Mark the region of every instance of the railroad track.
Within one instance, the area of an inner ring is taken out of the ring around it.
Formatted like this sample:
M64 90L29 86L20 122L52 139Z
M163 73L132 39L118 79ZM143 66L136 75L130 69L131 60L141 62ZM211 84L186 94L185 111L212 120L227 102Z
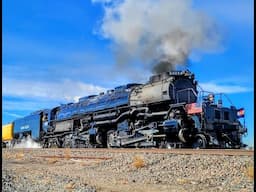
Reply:
M233 149L130 149L125 148L119 149L113 149L93 148L87 149L83 148L79 149L61 148L49 148L45 149L10 149L13 150L23 150L23 152L26 152L26 150L34 150L43 151L41 152L48 150L54 152L52 151L60 152L64 154L66 151L70 151L70 153L80 152L94 152L113 153L144 153L165 154L177 154L192 155L196 154L201 155L218 155L239 156L253 156L254 154L254 150Z
M254 151L252 150L250 150L224 149L182 149L84 149L87 151L110 152L108 153L152 153L167 154L165 153L174 154L184 154L191 155L195 154L210 155L227 155L236 156L234 155L243 156L252 156L254 155Z

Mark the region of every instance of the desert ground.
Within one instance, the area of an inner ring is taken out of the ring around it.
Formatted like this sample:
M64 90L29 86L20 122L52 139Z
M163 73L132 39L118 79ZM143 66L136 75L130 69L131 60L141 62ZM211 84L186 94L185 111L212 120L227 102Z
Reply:
M253 155L232 155L222 154L214 155L193 153L189 154L161 153L152 153L134 149L133 152L118 151L75 149L2 149L2 191L11 192L42 192L46 191L59 192L142 192L176 192L195 191L193 192L224 191L250 192L254 191L254 162Z

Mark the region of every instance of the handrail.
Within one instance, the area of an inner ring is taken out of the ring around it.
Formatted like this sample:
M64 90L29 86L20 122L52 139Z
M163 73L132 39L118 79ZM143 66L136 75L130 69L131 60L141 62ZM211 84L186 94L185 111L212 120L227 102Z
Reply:
M202 90L198 92L200 93L197 94L193 88L188 88L180 90L177 91L176 94L177 101L179 102L179 93L186 91L191 92L193 93L196 98L197 96L197 101L198 103L202 103L202 101L204 97L210 94L213 94L215 96L219 96L222 101L222 96L224 96L233 107L233 104L231 100L226 94L222 93L216 93L209 91L207 91L203 90L200 86L198 87ZM188 99L190 99L190 94L188 94Z
M233 107L233 104L231 100L227 95L227 94L222 93L220 92L221 93L216 93L208 91L200 91L198 95L199 95L198 98L198 99L201 103L200 99L201 101L203 97L208 96L204 94L213 94L215 96L219 96L222 101L222 96L224 96Z

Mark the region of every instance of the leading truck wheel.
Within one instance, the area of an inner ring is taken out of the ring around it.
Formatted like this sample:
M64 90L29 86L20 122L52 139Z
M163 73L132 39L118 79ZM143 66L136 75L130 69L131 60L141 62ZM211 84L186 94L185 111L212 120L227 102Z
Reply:
M196 149L202 149L206 148L207 141L205 136L201 134L197 134L195 137L195 140L193 144L193 148Z

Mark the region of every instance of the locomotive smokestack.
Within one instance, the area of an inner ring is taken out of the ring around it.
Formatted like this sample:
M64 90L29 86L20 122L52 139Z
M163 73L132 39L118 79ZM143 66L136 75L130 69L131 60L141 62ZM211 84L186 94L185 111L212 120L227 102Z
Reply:
M117 63L119 67L130 67L130 63L134 61L143 65L142 67L150 70L154 73L158 73L173 70L179 65L184 65L189 58L191 52L195 50L200 53L211 51L217 48L220 41L220 36L213 21L205 14L193 8L191 0L161 0L157 1L147 0L140 1L136 0L125 0L121 1L103 0L92 0L95 2L103 2L105 13L100 26L100 34L106 38L112 40Z

